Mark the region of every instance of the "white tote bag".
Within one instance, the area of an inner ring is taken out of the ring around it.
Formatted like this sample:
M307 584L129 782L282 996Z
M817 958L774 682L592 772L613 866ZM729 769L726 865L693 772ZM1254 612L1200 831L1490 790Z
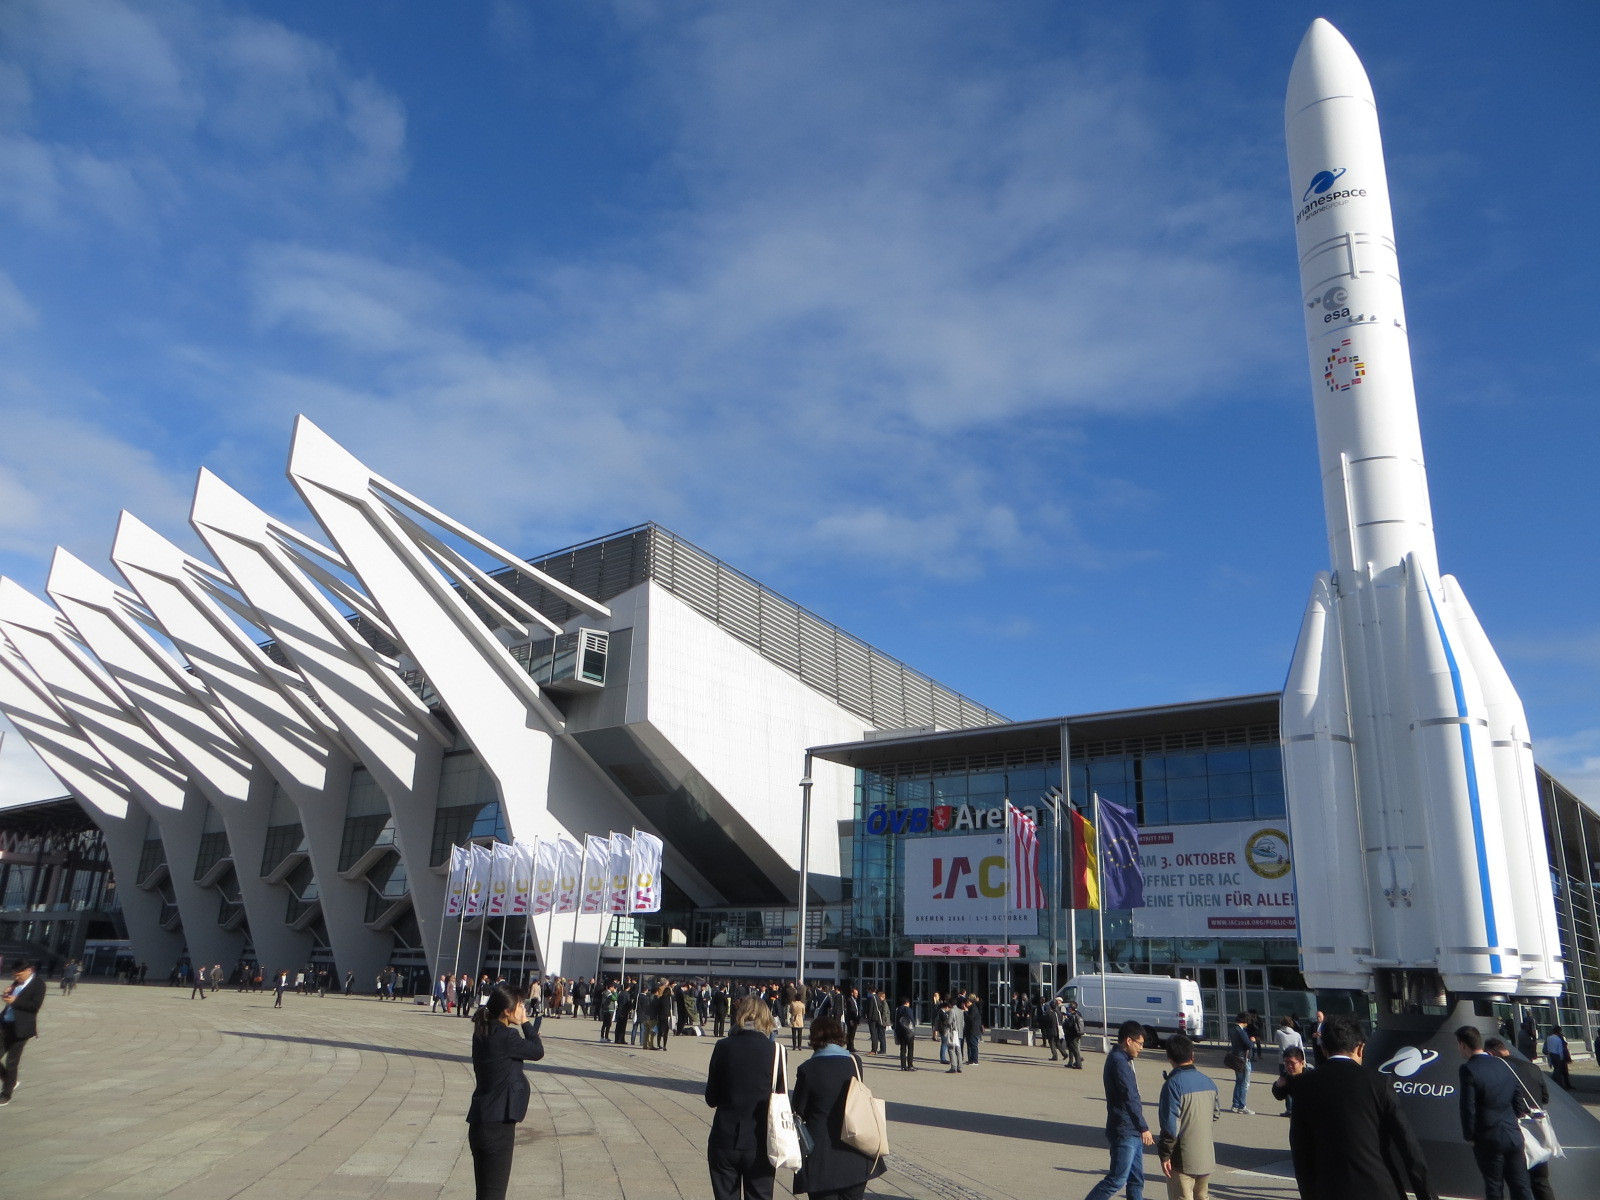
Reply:
M767 1125L767 1155L772 1166L777 1169L797 1170L802 1162L798 1132L787 1088L786 1063L783 1048L775 1044L769 1102Z
M1531 1169L1547 1162L1554 1157L1565 1157L1565 1151L1557 1139L1546 1112L1539 1107L1538 1102L1524 1084L1510 1064L1506 1063L1507 1069L1511 1070L1525 1098L1530 1111L1519 1116L1518 1123L1523 1143L1526 1166Z

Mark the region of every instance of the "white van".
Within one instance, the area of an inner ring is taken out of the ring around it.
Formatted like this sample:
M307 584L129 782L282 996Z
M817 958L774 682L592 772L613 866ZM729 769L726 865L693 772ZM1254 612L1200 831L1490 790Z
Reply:
M1093 1028L1114 1028L1127 1020L1137 1020L1147 1028L1147 1036L1182 1032L1197 1038L1203 1029L1204 1017L1198 984L1194 980L1152 975L1118 974L1104 976L1104 993L1101 975L1077 975L1055 993L1069 1002L1076 1002L1086 1026ZM1109 1016L1102 1010L1102 993Z

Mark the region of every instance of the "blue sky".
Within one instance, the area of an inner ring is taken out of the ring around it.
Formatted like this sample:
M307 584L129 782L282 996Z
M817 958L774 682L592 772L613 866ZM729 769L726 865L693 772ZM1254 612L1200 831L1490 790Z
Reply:
M120 507L184 541L189 490L202 463L283 516L301 518L282 475L292 415L302 410L381 472L505 543L534 554L652 518L938 679L1018 719L1278 688L1314 573L1327 564L1281 123L1284 81L1304 27L1319 14L1338 24L1366 63L1380 103L1443 569L1458 576L1527 703L1541 762L1600 802L1600 627L1595 488L1597 14L1586 5L1390 4L695 3L126 0L9 0L0 24L0 570L38 590L55 543L102 564ZM14 737L0 759L0 798L44 792Z

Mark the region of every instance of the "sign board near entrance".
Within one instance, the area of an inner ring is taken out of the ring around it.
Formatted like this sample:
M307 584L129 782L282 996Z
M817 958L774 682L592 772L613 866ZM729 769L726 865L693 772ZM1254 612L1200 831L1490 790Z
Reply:
M1140 851L1144 877L1145 907L1132 910L1135 937L1216 938L1296 938L1294 867L1288 835L1280 821L1197 824L1141 828Z
M1003 832L967 836L909 839L903 840L904 934L910 936L931 934L953 937L999 934L1018 936L1038 936L1039 910L1012 910Z
M973 943L913 943L914 955L920 957L951 958L975 958L986 959L1017 958L1021 957L1021 947L1013 944L1006 945Z

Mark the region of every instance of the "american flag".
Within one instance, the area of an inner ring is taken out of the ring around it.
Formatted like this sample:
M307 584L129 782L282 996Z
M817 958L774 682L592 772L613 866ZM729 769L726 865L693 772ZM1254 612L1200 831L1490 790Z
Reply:
M1007 805L1010 834L1010 853L1014 886L1012 892L1012 907L1016 909L1039 909L1045 906L1045 896L1039 872L1039 847L1036 822L1008 801Z

